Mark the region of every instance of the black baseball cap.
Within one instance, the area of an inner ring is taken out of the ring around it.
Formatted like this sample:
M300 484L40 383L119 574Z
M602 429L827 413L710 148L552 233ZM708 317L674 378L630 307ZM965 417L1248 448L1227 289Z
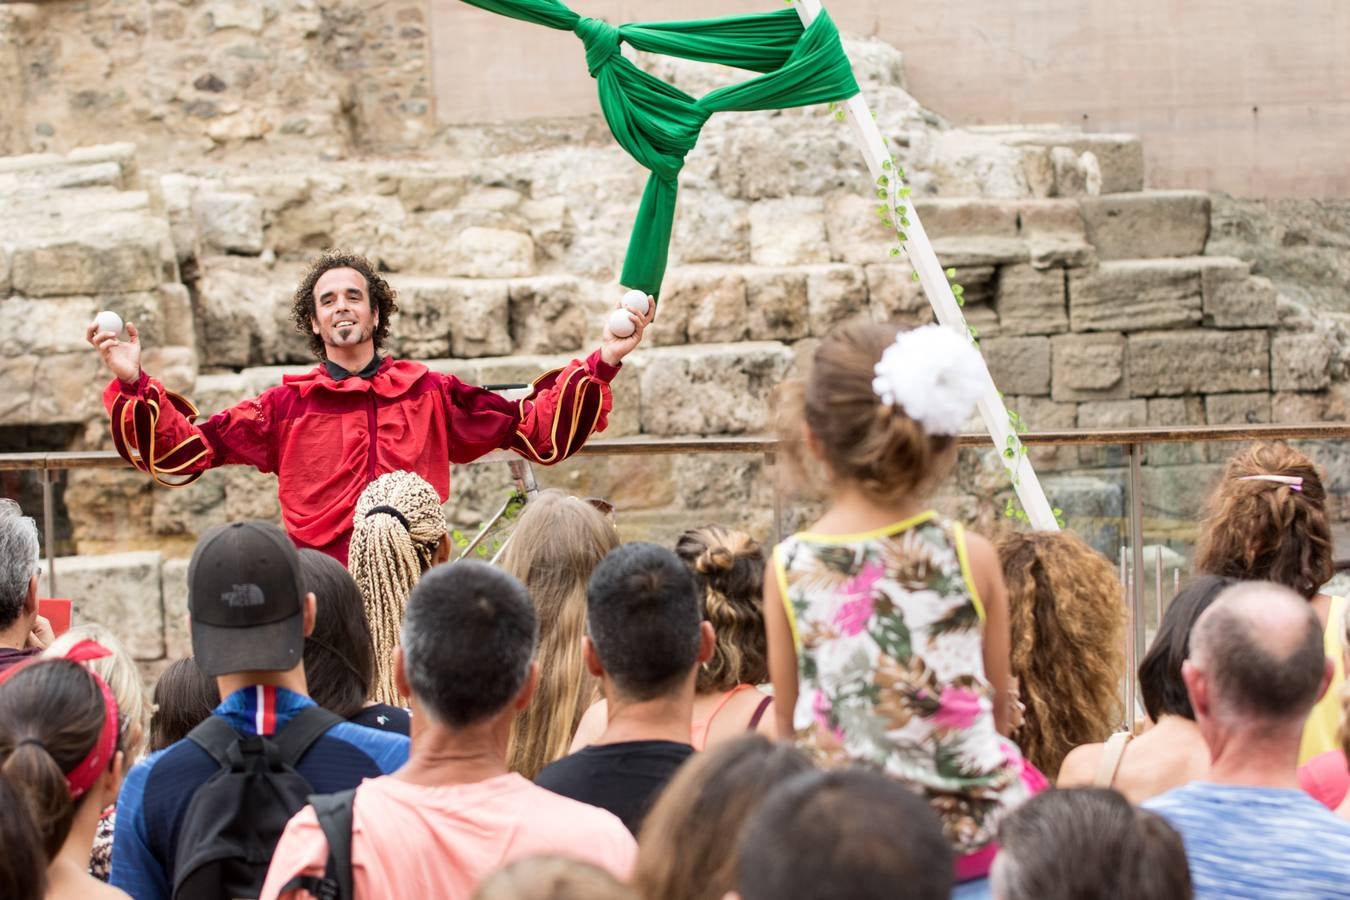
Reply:
M203 534L190 560L187 581L192 645L196 663L205 675L214 676L247 671L286 671L301 661L304 639L304 597L298 553L285 532L271 523L248 520L214 527Z

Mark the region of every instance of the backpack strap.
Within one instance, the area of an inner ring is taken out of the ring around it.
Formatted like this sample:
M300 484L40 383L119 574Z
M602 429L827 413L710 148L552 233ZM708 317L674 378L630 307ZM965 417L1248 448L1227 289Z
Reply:
M354 896L352 865L352 832L354 817L354 798L356 787L348 790L326 795L312 795L308 798L315 811L317 820L325 836L329 849L323 877L297 875L280 888L279 893L284 894L297 890L304 890L320 900L351 900Z
M282 760L292 766L296 765L317 739L327 732L331 727L344 721L341 717L317 705L312 705L305 708L290 720L281 730L271 737L272 742L277 746Z
M229 768L232 764L229 756L229 749L242 737L223 717L212 714L205 719L190 731L187 738L210 754L220 766Z

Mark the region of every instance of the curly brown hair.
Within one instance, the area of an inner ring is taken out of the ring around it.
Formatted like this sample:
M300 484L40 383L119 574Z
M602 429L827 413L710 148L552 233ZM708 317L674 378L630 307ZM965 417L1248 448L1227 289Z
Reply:
M291 318L296 331L307 338L312 353L320 360L326 359L325 346L321 337L313 332L312 322L316 315L315 284L324 273L333 269L350 268L362 275L366 281L371 309L378 313L378 321L373 334L374 347L378 352L387 336L391 314L398 312L397 293L377 271L370 261L360 255L341 250L329 250L315 261L294 294Z
M1053 781L1065 756L1074 746L1104 740L1118 724L1122 712L1119 689L1124 669L1123 634L1126 620L1123 589L1112 563L1072 533L1064 532L1008 533L996 545L1008 589L1013 673L1017 679L1026 716L1015 738L1029 760Z
M1326 493L1320 476L1312 460L1283 442L1255 443L1229 459L1221 481L1208 498L1205 518L1195 557L1195 571L1245 580L1266 580L1276 582L1312 599L1335 572L1330 528L1325 511ZM1300 491L1288 484L1264 480L1241 480L1254 474L1302 478Z
M778 394L778 429L797 471L806 474L813 468L803 451L803 424L831 477L853 483L883 503L926 492L948 475L956 463L956 437L928 434L900 408L880 401L873 387L876 365L903 328L894 324L855 319L834 328L815 350L809 375L804 380L785 383Z
M761 546L747 534L717 525L710 525L684 532L677 541L675 552L692 571L704 593L704 618L712 624L716 637L713 655L698 671L696 689L699 694L730 690L740 684L760 684L768 681L767 648L762 606L765 559Z

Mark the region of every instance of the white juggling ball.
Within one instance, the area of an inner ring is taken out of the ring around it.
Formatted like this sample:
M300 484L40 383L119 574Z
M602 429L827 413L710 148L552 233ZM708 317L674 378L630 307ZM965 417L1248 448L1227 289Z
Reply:
M622 306L640 316L646 317L650 309L650 302L648 296L643 292L639 290L630 290L624 296L622 302Z
M111 332L115 334L120 334L123 327L123 322L120 316L115 312L108 310L103 310L95 316L96 333L107 332Z
M630 318L627 309L615 309L609 315L607 322L609 331L616 337L623 338L631 336L635 332L636 327Z

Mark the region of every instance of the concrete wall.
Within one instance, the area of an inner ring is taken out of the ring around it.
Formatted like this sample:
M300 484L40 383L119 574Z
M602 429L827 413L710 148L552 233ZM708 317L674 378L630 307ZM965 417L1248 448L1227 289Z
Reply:
M834 0L826 5L845 32L879 37L904 51L909 88L919 101L960 124L1047 122L1076 125L1090 131L1139 133L1145 140L1149 185L1223 191L1245 197L1350 197L1350 166L1344 165L1350 130L1350 4L1342 0L1301 0L1274 5L1253 0L951 0L938 4L908 0ZM431 0L436 106L444 121L465 122L592 113L597 107L579 43L572 35L497 17L455 0ZM721 15L776 8L771 0L577 0L569 5L580 12L618 22Z

